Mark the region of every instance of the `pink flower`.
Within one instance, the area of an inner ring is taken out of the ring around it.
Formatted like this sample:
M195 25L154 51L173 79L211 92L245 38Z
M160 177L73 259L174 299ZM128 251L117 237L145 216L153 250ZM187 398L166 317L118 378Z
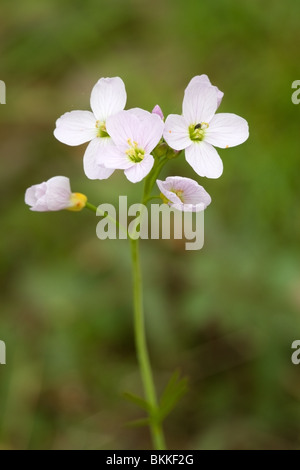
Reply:
M211 202L211 198L204 188L195 181L189 178L174 176L176 177L167 177L165 181L157 180L157 184L163 196L163 201L170 206L182 211L196 212L204 210Z
M105 156L108 148L113 145L112 140L107 131L106 126L106 121L108 117L113 115L124 109L127 97L124 82L118 77L112 78L102 78L97 82L92 91L90 101L92 112L88 111L73 111L66 113L57 120L54 135L61 142L71 146L76 146L90 141L84 155L84 170L87 177L91 179L107 179L113 172L113 170L105 168L104 165L99 163L101 157Z
M187 161L198 175L210 178L216 178L220 177L223 171L223 165L222 161L214 147L226 148L238 145L246 141L249 135L248 125L246 120L234 114L226 113L215 114L221 99L221 93L218 89L207 82L206 76L200 76L193 79L186 89L183 101L183 116L173 114L169 115L166 120L164 132L164 138L170 147L176 150L181 150L185 149L185 157Z
M123 170L128 180L134 183L141 181L150 171L154 163L154 159L151 153L161 139L164 126L162 119L156 114L152 114L139 108L137 108L127 111L122 111L115 115L108 118L106 124L107 130L116 145L108 148L106 154L100 162L107 168Z
M80 193L72 193L71 191L69 178L62 176L56 176L43 183L32 186L26 190L25 197L25 203L29 205L31 210L40 212L49 211L57 211L65 209L76 211L78 211L84 208L87 201L87 197Z
M164 120L164 116L162 111L159 105L155 105L155 106L152 111L153 114L157 114L162 120Z

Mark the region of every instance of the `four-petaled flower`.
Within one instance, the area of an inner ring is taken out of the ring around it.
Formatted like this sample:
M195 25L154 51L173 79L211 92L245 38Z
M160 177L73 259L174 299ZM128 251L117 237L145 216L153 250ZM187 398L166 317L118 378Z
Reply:
M25 196L25 203L29 205L31 210L39 212L52 211L57 211L65 209L75 211L79 211L85 207L88 198L83 194L79 193L72 193L71 191L69 178L62 176L51 177L48 181L29 187L26 191Z
M226 148L238 145L247 140L249 133L248 125L246 120L234 114L226 113L215 114L223 95L215 86L212 86L206 76L201 76L193 78L185 91L182 110L184 115L178 115L172 114L167 117L164 132L164 138L170 147L176 150L181 150L185 149L185 157L196 173L203 177L214 178L220 177L223 171L223 165L222 161L214 147Z
M108 148L114 144L106 128L106 121L108 117L113 115L124 109L127 97L124 82L118 77L113 78L101 78L93 88L90 100L91 108L93 112L87 111L75 111L67 112L57 120L54 135L61 142L71 146L76 146L90 141L84 155L84 170L87 177L91 179L106 179L111 176L114 170L106 168L99 162L101 157L105 157Z
M115 115L108 118L106 124L107 130L115 145L108 148L106 154L102 157L101 162L106 168L123 170L128 180L134 183L141 181L151 170L154 163L154 159L151 153L161 139L164 127L164 124L160 116L148 112L138 108L136 108L126 111L122 111Z
M174 177L167 177L165 181L157 180L156 182L161 192L161 196L164 202L170 206L181 211L196 212L204 210L211 202L211 198L204 188L195 181L189 178L176 176Z

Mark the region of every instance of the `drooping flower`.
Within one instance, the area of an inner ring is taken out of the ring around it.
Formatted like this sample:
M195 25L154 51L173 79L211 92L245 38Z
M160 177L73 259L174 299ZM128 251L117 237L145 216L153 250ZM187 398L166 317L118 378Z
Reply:
M49 211L57 211L65 209L73 211L80 211L86 206L87 198L84 194L78 193L72 193L71 190L69 178L62 176L51 177L48 181L31 186L27 189L25 195L25 203L29 205L31 210L40 212Z
M164 116L162 111L159 105L155 105L155 106L152 111L153 114L157 114L162 120L164 120Z
M107 168L116 169L123 169L128 180L134 183L141 181L150 171L154 163L154 159L151 153L161 139L164 126L162 119L156 114L152 114L139 108L135 108L131 110L121 112L108 118L106 124L107 131L114 141L115 145L108 148L106 154L101 161Z
M167 177L165 181L155 180L161 192L161 196L164 202L170 206L181 211L196 212L203 210L211 203L211 198L204 188L195 181L189 178L176 176L174 177Z
M185 149L185 157L187 161L198 175L210 178L216 178L220 177L223 171L223 165L222 161L214 147L226 148L235 146L240 144L247 140L249 133L248 124L246 120L234 114L228 113L223 113L215 114L220 100L219 90L213 86L205 83L203 78L189 85L185 92L183 103L183 115L178 115L172 114L167 117L164 132L164 138L170 147L176 150L181 150Z
M106 121L108 117L113 115L124 109L127 97L124 82L118 77L112 78L101 78L93 88L90 99L90 103L92 111L75 111L67 112L56 121L56 128L54 132L55 137L61 142L71 146L75 146L90 142L85 152L83 162L86 176L91 179L106 179L112 174L114 170L106 168L99 162L102 156L106 154L108 148L114 144L106 129Z

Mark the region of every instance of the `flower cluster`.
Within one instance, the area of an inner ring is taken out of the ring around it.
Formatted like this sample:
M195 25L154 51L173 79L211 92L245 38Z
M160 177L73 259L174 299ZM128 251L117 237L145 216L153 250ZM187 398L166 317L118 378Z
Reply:
M120 77L101 78L93 88L90 100L91 111L73 111L65 113L57 120L54 135L61 142L71 146L76 146L89 142L84 154L83 161L84 172L89 179L100 180L109 178L115 170L123 170L126 177L131 183L137 183L146 177L152 181L151 190L156 181L163 201L176 209L197 211L206 208L211 201L210 196L196 181L178 176L170 177L163 181L157 179L160 170L165 162L185 151L185 159L200 177L219 178L223 171L223 163L215 147L226 148L238 145L244 142L249 137L248 124L244 119L234 114L216 112L222 101L223 94L217 87L213 86L206 75L193 77L185 90L181 115L169 114L164 123L164 115L157 104L151 112L138 108L124 110L127 98L125 86ZM25 200L34 211L48 211L65 209L80 210L85 206L87 198L79 193L71 193L69 180L64 177L56 177L43 184L33 186L27 190Z

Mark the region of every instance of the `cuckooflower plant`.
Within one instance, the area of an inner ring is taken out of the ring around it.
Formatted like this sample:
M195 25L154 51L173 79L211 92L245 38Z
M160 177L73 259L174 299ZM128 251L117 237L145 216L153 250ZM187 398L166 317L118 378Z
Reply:
M63 115L57 120L54 135L60 141L70 146L74 146L89 142L83 158L85 175L89 178L102 180L110 177L116 169L123 170L127 179L134 184L144 179L143 189L140 207L157 199L177 210L193 212L203 211L211 202L211 197L198 182L184 176L170 176L163 180L158 177L166 164L172 165L172 159L180 157L181 151L185 149L185 158L198 175L213 178L221 176L223 169L223 164L214 146L224 148L241 144L247 139L249 134L247 121L239 116L223 113L215 114L223 98L223 94L216 86L212 85L207 75L200 75L193 78L189 83L184 94L182 115L170 114L165 121L161 108L156 104L151 113L140 108L135 108L125 111L126 97L125 85L119 77L100 79L93 88L91 96L91 111L72 111ZM76 211L86 208L108 219L130 238L133 279L134 328L137 357L144 390L144 398L126 392L126 398L141 408L148 414L136 424L149 426L154 449L165 449L166 445L163 429L163 421L186 391L186 379L180 378L178 373L173 374L159 399L156 391L146 339L142 293L142 281L139 254L139 239L133 236L129 228L116 221L111 215L88 202L86 195L71 192L69 178L61 176L56 176L43 183L32 186L26 190L25 201L33 211L40 212L66 209ZM152 194L156 184L161 194Z

